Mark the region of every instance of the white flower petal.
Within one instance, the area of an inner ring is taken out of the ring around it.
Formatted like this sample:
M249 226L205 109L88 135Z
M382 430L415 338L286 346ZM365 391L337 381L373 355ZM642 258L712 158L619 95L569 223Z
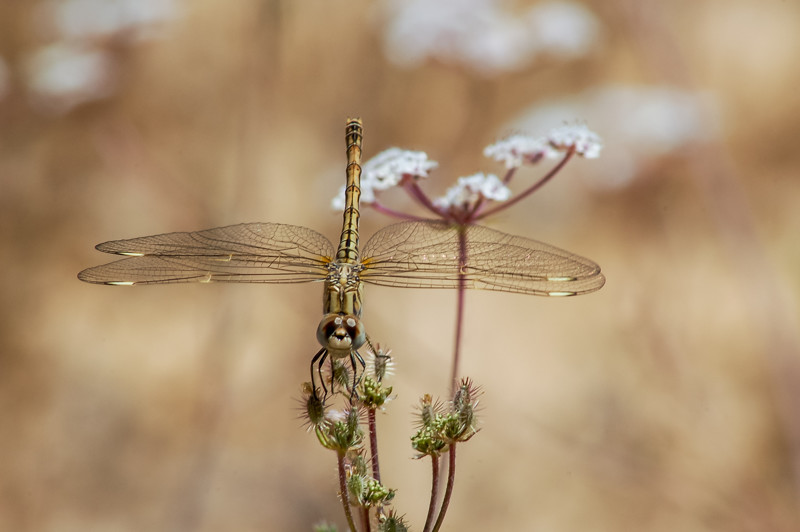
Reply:
M510 198L511 192L496 175L490 174L477 173L471 176L463 177L459 178L456 184L449 188L443 196L434 200L434 204L439 207L445 209L452 207L458 207L475 202L481 196L487 199L498 201L504 201Z
M520 167L526 162L533 163L544 157L553 157L556 153L545 139L539 139L522 135L514 135L488 146L484 150L484 155L504 163L508 169Z
M579 125L568 125L557 128L551 131L548 135L548 140L553 147L560 150L566 150L574 147L575 153L586 158L597 158L602 148L602 142L599 136L590 130L584 124Z
M428 171L436 167L439 163L429 160L425 152L404 150L397 148L390 148L380 153L363 164L363 181L368 181L374 190L385 190L399 184L404 176L419 177L428 177Z

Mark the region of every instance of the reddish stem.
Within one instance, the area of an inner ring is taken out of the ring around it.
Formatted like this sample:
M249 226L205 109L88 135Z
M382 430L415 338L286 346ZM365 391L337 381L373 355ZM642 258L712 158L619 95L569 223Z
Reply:
M404 182L404 189L417 201L438 217L443 218L447 216L437 207L433 203L421 189L416 182L417 181L409 180Z
M441 509L436 522L431 532L438 532L443 522L452 494L455 476L456 443L454 442L450 444L449 453L449 464L448 481L446 487Z
M433 522L439 487L439 480L440 476L439 469L440 456L431 456L432 466L432 481L430 501L426 521L422 532L430 532Z
M475 216L473 221L477 221L510 207L528 196L540 188L557 174L574 155L574 146L567 151L563 159L549 172L537 182L530 187L507 202L502 203Z
M456 329L454 350L450 385L451 396L455 390L455 386L458 378L460 362L460 352L462 339L464 312L464 307L466 284L465 270L467 263L466 225L458 225L459 255L459 267L457 293L457 306Z
M365 506L361 508L361 518L364 528L365 532L371 532L371 527L369 515L369 508Z
M373 208L377 211L392 217L401 219L410 220L423 220L423 218L398 211L385 206L376 201L368 205Z
M377 427L376 422L376 411L373 407L368 410L368 423L370 444L371 458L373 473L373 478L379 482L380 482L380 474L378 452Z
M354 522L350 507L346 481L345 462L344 463L345 453L340 451L341 452L337 452L337 462L339 478L340 497L345 515L351 532L358 532Z

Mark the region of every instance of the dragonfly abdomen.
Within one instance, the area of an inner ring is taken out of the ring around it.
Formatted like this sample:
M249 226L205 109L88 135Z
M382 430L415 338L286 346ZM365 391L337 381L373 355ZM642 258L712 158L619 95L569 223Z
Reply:
M347 179L345 193L345 207L343 215L343 223L339 246L337 253L337 261L343 263L358 264L359 260L358 245L359 213L359 206L361 191L360 185L361 175L361 152L363 132L362 124L360 119L349 119L346 128L347 157L348 161L346 172Z

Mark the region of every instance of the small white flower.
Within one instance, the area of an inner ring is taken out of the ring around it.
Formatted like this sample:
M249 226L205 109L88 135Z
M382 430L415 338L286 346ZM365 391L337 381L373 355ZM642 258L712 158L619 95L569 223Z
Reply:
M554 150L545 139L539 139L522 135L514 135L486 147L483 152L485 156L505 163L506 168L510 169L519 167L526 162L533 163L544 157L552 157L556 154Z
M375 202L375 191L386 190L399 184L404 177L427 177L430 170L438 166L437 162L429 160L425 152L404 150L397 148L390 148L380 153L363 164L362 168L361 189L361 204L369 204ZM345 187L343 186L332 202L332 208L338 210L344 209L345 203Z
M459 178L456 184L448 189L444 196L434 200L434 204L439 207L445 209L452 207L458 207L466 204L470 204L477 200L481 196L487 199L498 201L504 201L510 198L511 192L496 175L488 174L478 173L471 176L463 177Z
M366 162L363 166L363 180L369 182L372 187L377 190L385 190L399 184L403 177L427 177L430 170L438 166L437 162L429 160L425 152L404 150L397 148L390 148L380 153Z
M602 142L599 136L590 130L586 126L582 125L566 125L552 130L548 135L548 140L553 147L559 150L566 150L574 147L575 153L586 158L597 158L602 148Z

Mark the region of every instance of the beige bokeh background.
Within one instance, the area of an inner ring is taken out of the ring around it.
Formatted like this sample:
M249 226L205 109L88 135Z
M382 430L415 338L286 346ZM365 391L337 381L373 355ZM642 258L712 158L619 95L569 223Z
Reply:
M798 178L800 7L796 2L675 2L649 6L634 1L588 2L603 30L589 53L577 59L539 57L510 72L489 75L440 60L403 68L388 60L382 40L391 15L366 1L239 2L192 1L180 5L180 15L160 24L158 38L136 39L121 33L91 42L114 58L113 88L106 97L57 111L33 98L25 83L25 55L55 38L37 23L44 2L0 3L0 51L11 75L0 108L0 428L0 530L306 530L323 519L344 523L336 495L335 458L304 430L295 404L313 352L321 295L319 285L100 287L78 282L77 271L107 259L91 247L105 240L255 221L274 221L309 226L335 239L341 216L328 208L344 177L344 119L353 114L364 118L366 157L392 146L423 150L441 164L425 188L439 194L459 175L503 170L480 154L484 146L512 130L524 109L610 83L671 87L710 95L718 126L713 136L639 161L632 179L616 186L598 185L605 159L577 160L535 196L487 223L492 227L554 244L596 260L607 274L607 287L591 296L559 300L490 293L468 293L463 370L485 388L482 433L460 449L458 480L445 530L797 531L800 494L800 342L798 331L800 188ZM396 399L379 419L384 481L398 490L396 506L420 531L429 492L429 464L411 460L412 409L422 393L446 393L453 334L455 293L368 287L364 319L373 336L394 349ZM366 210L361 225L367 235L391 220ZM397 191L385 199L398 210L415 208ZM517 190L546 168L521 171ZM518 2L507 9L523 11L535 2ZM601 135L608 124L587 124Z

